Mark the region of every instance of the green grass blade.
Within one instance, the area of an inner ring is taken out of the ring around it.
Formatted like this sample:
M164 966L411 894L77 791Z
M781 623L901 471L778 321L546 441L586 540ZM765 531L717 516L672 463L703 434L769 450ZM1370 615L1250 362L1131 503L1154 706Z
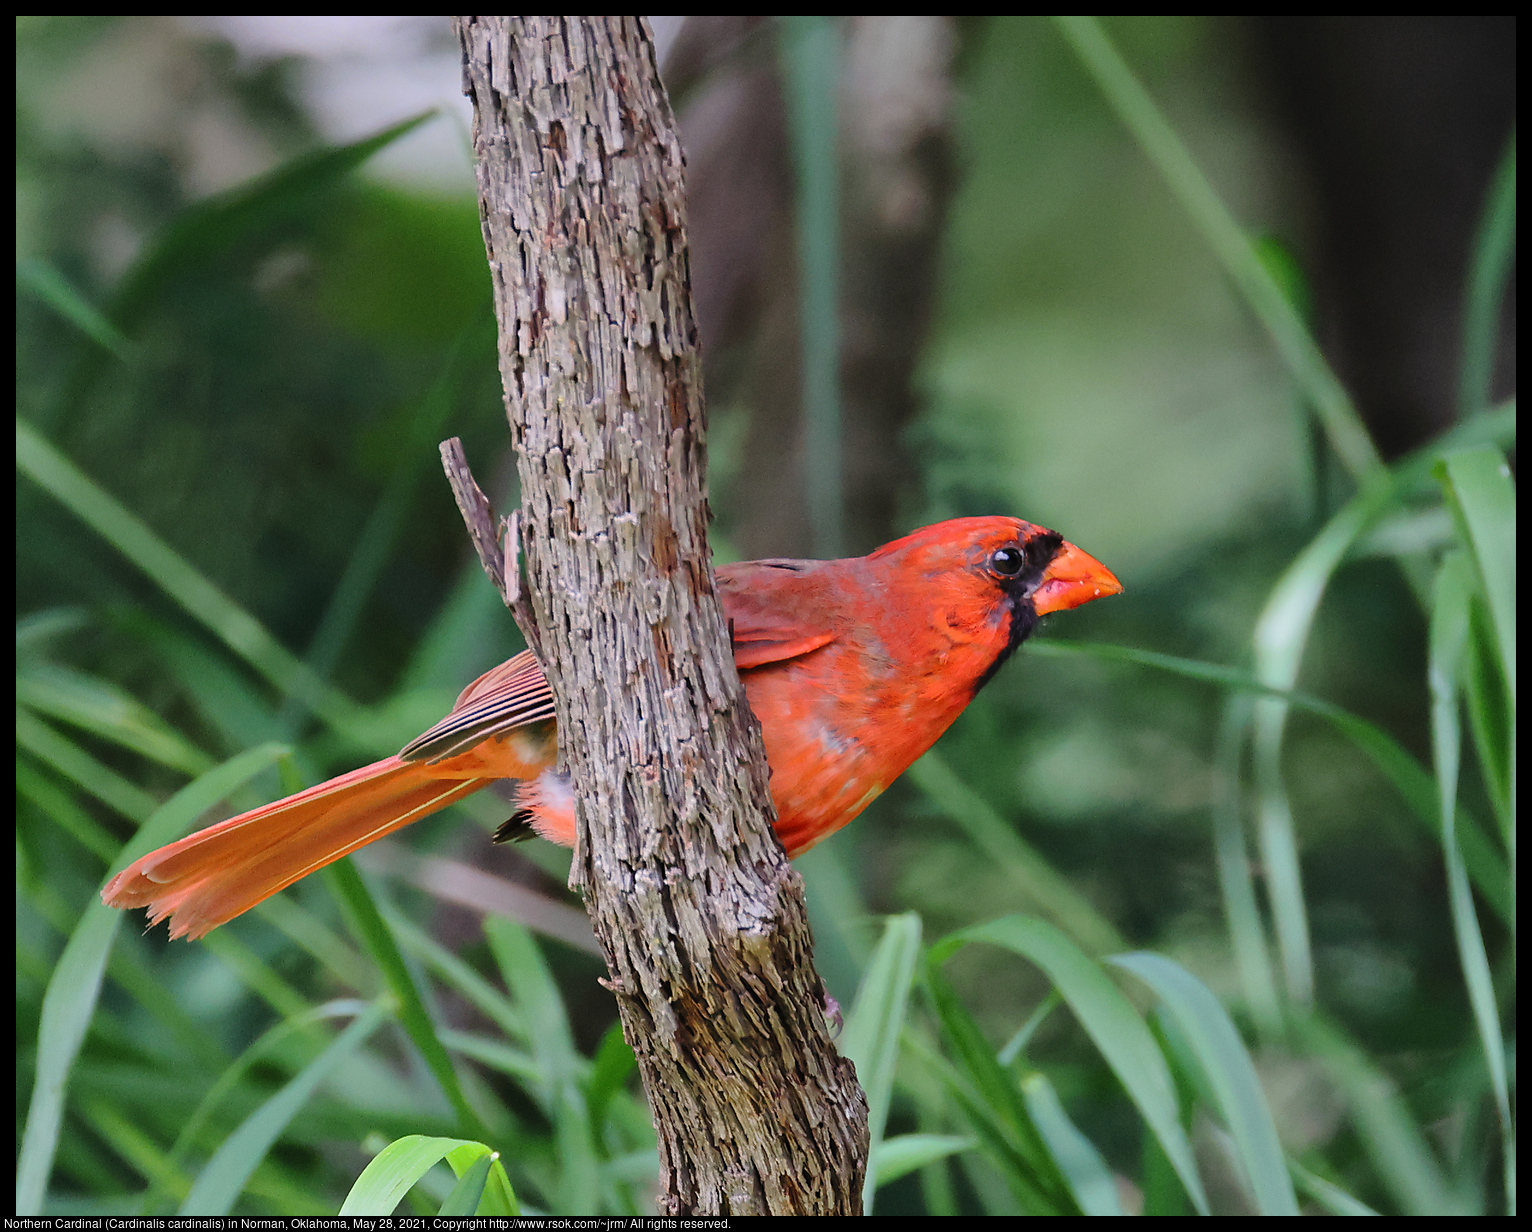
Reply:
M240 1125L206 1164L178 1211L180 1215L227 1216L255 1170L322 1081L372 1034L389 1015L389 1006L381 1000L355 1019L325 1050Z
M341 982L369 999L376 994L379 981L374 970L357 950L350 946L333 930L314 914L299 905L292 896L279 894L267 899L254 908L254 913L314 958Z
M937 946L928 952L925 986L955 1064L936 1054L909 1030L902 1041L907 1052L943 1083L1008 1189L1012 1205L1033 1215L1074 1215L1080 1209L1031 1119L1014 1078L998 1062L994 1052L936 967L945 957Z
M1275 973L1258 904L1246 840L1241 795L1243 754L1254 710L1248 694L1234 693L1225 698L1215 753L1216 793L1212 810L1215 854L1231 944L1247 1006L1263 1032L1273 1035L1281 1025Z
M1354 1197L1337 1185L1315 1174L1291 1159L1288 1166L1296 1186L1331 1215L1344 1216L1379 1216L1379 1212Z
M958 932L933 948L933 956L947 957L961 945L981 941L996 945L1025 957L1044 970L1104 1058L1155 1135L1199 1213L1207 1213L1207 1201L1189 1143L1179 1121L1179 1105L1167 1062L1146 1025L1098 964L1084 954L1059 931L1041 920L1013 916Z
M1264 1215L1298 1215L1298 1208L1274 1120L1249 1053L1224 1008L1202 982L1178 964L1158 954L1140 952L1112 957L1111 962L1142 980L1157 994L1178 1026L1214 1096L1216 1110L1231 1131L1260 1213Z
M133 638L145 644L165 666L170 677L180 686L208 725L220 735L230 750L278 739L281 731L276 721L276 708L269 690L238 661L203 640L141 610L115 614L115 624Z
M483 924L493 954L523 1020L533 1055L548 1084L539 1093L556 1131L557 1155L562 1167L556 1191L561 1214L589 1213L593 1196L599 1193L599 1167L581 1080L586 1066L576 1047L561 994L529 929L510 918L491 916Z
M1254 747L1260 847L1266 871L1268 893L1288 995L1298 1005L1311 1004L1314 984L1312 953L1292 816L1281 771L1281 755L1289 707L1281 700L1266 698L1256 702ZM1331 578L1359 536L1372 524L1379 512L1379 501L1366 495L1349 501L1300 553L1275 586L1257 622L1253 641L1257 676L1271 687L1287 690L1294 688L1315 615Z
M409 1135L390 1143L372 1159L354 1184L338 1213L343 1216L391 1216L406 1193L436 1165L446 1160L459 1180L441 1210L440 1215L513 1217L521 1213L497 1152L480 1142L453 1138Z
M49 262L33 258L19 261L17 265L17 281L61 317L118 359L128 363L132 356L132 346L128 339Z
M1491 614L1513 709L1516 699L1516 497L1508 465L1500 451L1490 446L1447 455L1437 470L1465 542L1469 546Z
M840 394L839 221L838 97L840 88L840 30L836 17L807 15L780 18L778 26L783 66L783 82L796 183L795 216L799 258L801 365L805 426L804 475L815 553L830 560L845 555Z
M437 1214L442 1217L462 1217L476 1215L489 1178L491 1165L497 1161L498 1155L492 1151L479 1156L459 1178Z
M472 1059L483 1065L515 1078L530 1089L540 1088L544 1081L543 1071L531 1054L521 1051L499 1040L451 1029L441 1029L438 1034L444 1046L450 1051Z
M830 994L849 1006L854 997L870 959L873 918L866 906L844 853L838 845L820 843L793 861L803 880L811 930L815 939L814 962Z
M42 652L52 640L91 626L92 615L83 608L63 606L45 609L18 618L16 624L16 653L19 660L29 655Z
M184 835L204 813L288 755L291 750L284 745L268 744L238 754L189 783L156 810L122 850L113 867L113 873L142 856Z
M1320 1062L1346 1100L1361 1141L1379 1179L1405 1215L1457 1215L1474 1213L1453 1196L1426 1138L1392 1080L1335 1026L1316 1014L1288 1020L1297 1047Z
M330 864L325 871L356 936L377 965L399 1003L399 1019L466 1129L481 1139L492 1136L467 1101L450 1058L437 1033L420 992L377 905L349 857Z
M1103 955L1126 946L1114 927L1000 816L990 805L949 767L938 753L928 752L905 773L941 812L961 828L982 851L1006 871L1028 906L1043 914L1092 955Z
M266 1030L231 1063L226 1066L186 1120L166 1156L168 1163L178 1166L198 1141L204 1128L221 1105L242 1083L254 1063L273 1054L277 1045L286 1042L326 1018L341 1017L354 1018L368 1010L368 1003L349 999L330 1002L313 1008L301 1017L282 1020ZM151 1191L145 1198L142 1209L148 1214L155 1195Z
M1458 397L1458 414L1465 417L1488 405L1498 342L1501 309L1508 277L1514 261L1516 214L1516 135L1513 131L1491 182L1488 198L1475 238L1466 290Z
M161 764L194 776L211 768L213 760L149 709L109 682L63 665L37 661L19 665L16 680L17 700L37 712L68 722Z
M69 1075L93 1015L112 943L126 913L92 900L67 943L45 991L39 1024L36 1074L19 1156L17 1176L17 1212L32 1214L40 1212L57 1144ZM174 838L207 809L276 760L286 750L271 746L245 753L194 780L153 813L119 855L112 873Z
M558 1085L578 1083L585 1065L576 1047L561 994L531 932L521 923L505 917L487 917L483 925L491 951L523 1023L524 1037L533 1049L547 1084L540 1096L550 1110L554 1105Z
M93 1130L149 1182L148 1192L160 1191L182 1199L190 1190L191 1180L168 1159L151 1136L105 1100L93 1099L86 1102L80 1113Z
M302 691L330 678L338 658L361 617L365 605L385 567L402 528L428 459L434 455L429 446L441 436L441 428L453 408L459 358L467 333L481 329L476 325L461 331L449 350L438 377L410 415L410 427L403 462L394 469L382 494L359 535L324 612L304 660L309 672L294 681L298 691L286 698L278 722L287 728L309 707L309 697Z
M181 213L154 241L124 277L114 297L109 316L120 326L130 327L150 302L179 276L208 262L214 257L247 244L309 210L317 198L376 153L435 116L434 110L416 115L348 145L318 149L298 156L259 177L200 201Z
M1024 1058L1026 1049L1042 1024L1062 1002L1061 995L1053 988L1012 1037L997 1053L997 1061L1004 1067L1012 1066L1019 1058Z
M1288 370L1312 406L1335 451L1358 483L1381 471L1381 459L1347 392L1333 373L1296 309L1259 257L1251 241L1213 189L1167 121L1092 16L1061 16L1054 19L1058 28L1206 240L1226 272L1273 339Z
M58 773L122 815L136 822L141 822L153 812L157 802L153 796L100 762L31 713L18 707L16 714L16 736L18 746Z
M43 773L26 760L18 756L16 764L16 781L18 796L29 801L54 823L67 832L101 860L108 863L116 856L121 844L76 803L69 793L49 776Z
M308 1001L254 951L231 931L219 929L202 939L202 944L222 962L247 989L264 1001L279 1015L287 1019L297 1019L306 1016L312 1008Z
M1236 689L1280 698L1286 705L1324 718L1368 755L1378 770L1388 779L1434 839L1441 833L1435 780L1399 742L1375 724L1334 705L1300 692L1276 689L1237 669L1109 644L1049 640L1029 646L1029 653L1049 655L1086 654L1098 659L1130 663ZM1509 926L1512 918L1507 866L1476 820L1459 807L1460 839L1468 871L1476 888Z
M863 1192L863 1214L871 1214L878 1184L875 1154L883 1135L892 1093L894 1071L921 944L921 921L914 912L888 918L882 938L872 956L845 1025L839 1044L841 1053L855 1064L857 1076L867 1096L869 1111L870 1154Z
M388 921L403 946L433 971L440 979L470 1002L510 1038L527 1041L529 1037L523 1019L509 999L469 965L397 913L389 913Z
M49 980L39 1022L36 1076L20 1148L17 1173L16 1212L20 1215L40 1215L58 1139L69 1073L89 1025L104 974L107 954L123 917L122 913L91 905L69 940Z
M1022 1082L1023 1096L1032 1119L1075 1197L1083 1214L1090 1216L1123 1216L1112 1172L1096 1148L1067 1115L1052 1085L1041 1072L1029 1074Z
M171 548L142 521L70 462L37 432L18 418L16 428L17 469L35 482L111 544L182 607L281 690L290 692L309 671L258 622ZM311 686L315 711L330 722L343 727L354 725L360 712L352 701L320 682Z
M451 1151L464 1146L478 1145L462 1139L409 1135L390 1143L371 1160L356 1180L338 1212L342 1216L390 1216L410 1188L433 1167L445 1159ZM489 1148L483 1147L483 1154L489 1154Z
M875 1167L880 1183L886 1185L916 1170L974 1148L977 1144L973 1138L963 1136L914 1133L883 1139L871 1153L869 1168Z
M637 1068L636 1055L624 1037L620 1021L610 1026L597 1050L584 1084L589 1116L599 1138L602 1124L613 1101Z
M1470 601L1470 635L1463 680L1474 745L1484 783L1495 811L1503 847L1507 852L1514 849L1512 804L1515 778L1514 715L1509 703L1509 690L1502 667L1487 603L1477 588Z
M1473 565L1461 549L1448 555L1439 571L1429 636L1429 679L1432 704L1432 745L1440 797L1441 827L1450 905L1459 957L1488 1071L1502 1132L1508 1210L1515 1212L1514 1133L1507 1074L1508 1068L1492 973L1456 834L1456 804L1461 754L1461 729L1459 719L1459 684L1469 642L1469 614L1476 584Z

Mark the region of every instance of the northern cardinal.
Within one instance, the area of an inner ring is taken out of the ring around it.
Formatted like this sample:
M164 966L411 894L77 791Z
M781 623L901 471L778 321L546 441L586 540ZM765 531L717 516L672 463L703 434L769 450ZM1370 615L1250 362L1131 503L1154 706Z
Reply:
M1120 583L1103 565L1050 530L1010 517L951 520L920 529L861 558L826 561L770 560L724 565L716 574L747 699L762 727L780 839L789 857L802 853L852 819L934 743L1044 616L1122 591ZM499 779L520 780L518 811L496 837L514 837L527 828L566 847L576 843L575 808L568 781L558 770L552 693L532 653L523 651L465 688L449 715L396 755L189 836L141 858L111 880L101 895L109 906L150 908L150 925L170 916L171 936L200 937L302 877Z

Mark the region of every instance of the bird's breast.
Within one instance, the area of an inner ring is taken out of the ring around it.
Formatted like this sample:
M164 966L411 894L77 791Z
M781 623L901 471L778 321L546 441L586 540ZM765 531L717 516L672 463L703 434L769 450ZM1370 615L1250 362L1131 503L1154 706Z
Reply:
M893 646L873 647L836 643L797 659L767 665L742 673L749 702L761 724L771 775L770 789L778 816L777 831L790 857L800 853L852 820L936 741L967 704L972 688L952 687L952 665L945 670L930 656L912 669Z

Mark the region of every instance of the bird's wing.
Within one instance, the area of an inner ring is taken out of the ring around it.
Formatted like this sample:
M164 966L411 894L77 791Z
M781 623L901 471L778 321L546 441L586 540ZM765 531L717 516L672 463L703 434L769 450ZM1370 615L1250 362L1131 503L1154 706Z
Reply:
M720 594L732 637L736 666L740 671L804 655L835 640L837 633L823 617L825 606L819 562L781 560L728 565L719 569ZM541 668L530 651L524 651L480 676L461 693L450 714L400 751L403 761L436 761L461 754L490 737L555 718L553 696Z
M462 691L450 714L401 750L400 757L407 761L436 761L462 753L489 737L554 718L553 696L541 668L530 651L524 651L482 675Z
M838 635L832 621L826 617L824 562L788 560L765 560L721 566L717 572L720 596L732 639L736 667L741 671L801 656L831 643Z

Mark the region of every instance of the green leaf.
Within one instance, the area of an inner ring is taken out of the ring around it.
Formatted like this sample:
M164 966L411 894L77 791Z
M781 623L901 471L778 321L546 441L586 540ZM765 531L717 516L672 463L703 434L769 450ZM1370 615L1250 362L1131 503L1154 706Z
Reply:
M498 1152L489 1152L490 1168L475 1213L482 1217L514 1217L522 1214ZM455 1148L447 1154L448 1163L460 1177L466 1176L468 1168L490 1150L484 1144L476 1142Z
M1088 952L1099 955L1123 948L1125 944L1112 925L945 762L938 752L928 752L906 771L906 775L940 811L963 830L981 851L1005 871L1018 893Z
M420 993L398 947L371 894L349 857L330 864L325 871L357 938L372 957L399 1002L399 1020L427 1064L457 1114L462 1125L484 1139L490 1136L478 1115L467 1102L449 1056L440 1039Z
M1065 1111L1052 1085L1041 1072L1029 1074L1022 1082L1023 1096L1032 1119L1075 1197L1083 1213L1088 1216L1123 1216L1113 1173L1094 1145L1074 1124Z
M18 659L41 652L51 640L89 626L91 622L91 615L83 608L66 606L41 610L20 618L16 621L16 651Z
M1459 956L1501 1124L1508 1206L1515 1210L1514 1164L1515 1142L1508 1084L1508 1066L1491 969L1457 838L1456 803L1460 765L1459 681L1469 645L1470 613L1476 582L1473 566L1462 550L1447 555L1439 571L1429 637L1429 679L1432 702L1432 742L1440 800L1441 827L1450 905Z
M380 1000L354 1020L323 1052L243 1122L208 1161L178 1211L182 1215L219 1216L229 1214L253 1172L323 1080L370 1036L389 1015L389 1006Z
M299 1017L279 1021L260 1035L233 1062L226 1065L181 1127L166 1157L168 1163L178 1165L198 1140L213 1114L235 1092L256 1062L275 1053L277 1045L310 1032L315 1024L327 1018L342 1017L356 1018L370 1008L367 1002L345 999L314 1007Z
M20 1215L39 1216L56 1147L69 1074L91 1020L105 970L107 955L123 914L93 903L68 941L45 991L39 1025L36 1076L19 1155L17 1175L16 1211Z
M484 1180L479 1186L480 1197L475 1207L464 1214L514 1216L520 1213L497 1153L483 1143L463 1139L409 1135L390 1143L371 1160L352 1187L338 1213L343 1216L390 1216L409 1189L437 1164L446 1160L459 1178L469 1175L479 1161L485 1161Z
M1080 1209L1031 1120L1015 1083L1007 1080L971 1019L937 972L926 971L925 984L946 1040L958 1058L958 1065L949 1062L912 1033L904 1033L904 1051L944 1085L1008 1190L1005 1214L1078 1215ZM993 1195L979 1194L988 1205Z
M870 960L838 1045L842 1054L855 1064L857 1076L867 1096L869 1111L869 1161L863 1191L863 1212L871 1215L878 1182L875 1155L886 1125L900 1040L905 1021L909 994L921 948L921 918L914 912L888 918L884 933Z
M447 1028L437 1031L444 1047L453 1052L467 1057L515 1078L532 1089L541 1088L544 1078L542 1071L532 1056L499 1040Z
M560 1213L588 1213L593 1195L599 1192L599 1168L581 1080L585 1066L575 1044L562 998L532 933L523 925L506 917L490 916L483 923L492 952L521 1015L535 1059L546 1083L537 1093L555 1128L558 1158L562 1165L557 1194Z
M89 478L24 421L17 419L17 468L98 533L193 616L278 687L289 692L308 676L308 669L265 628L171 548L140 519ZM347 698L322 683L308 683L316 714L345 729L359 721L359 708Z
M491 1152L479 1156L458 1179L453 1189L440 1208L439 1216L471 1216L479 1213L480 1201L484 1194L491 1167L498 1159L498 1154Z
M17 262L17 282L31 291L57 314L118 359L126 362L131 359L132 346L128 339L49 262L33 258Z
M389 559L432 451L429 447L441 434L443 424L453 408L460 366L458 358L466 336L483 328L477 323L459 332L433 384L409 416L410 430L402 464L394 468L384 491L353 546L345 568L332 593L304 660L308 671L294 681L297 690L285 699L279 721L285 730L309 709L309 696L302 691L330 678L341 652L360 619L365 605Z
M507 997L464 961L441 945L399 913L389 912L388 922L404 947L438 976L441 980L471 1003L510 1038L527 1042L528 1034L521 1016Z
M1347 1101L1359 1138L1384 1186L1406 1215L1458 1215L1475 1213L1453 1196L1423 1133L1392 1080L1334 1025L1317 1013L1289 1019L1289 1028L1298 1047L1320 1061Z
M1514 261L1516 217L1516 134L1513 130L1491 183L1486 205L1475 237L1466 291L1458 398L1459 416L1470 415L1488 404L1499 337L1501 310L1507 280Z
M1229 276L1271 336L1284 363L1323 425L1333 449L1359 483L1382 469L1380 457L1347 392L1331 370L1296 309L1262 261L1250 239L1212 187L1179 138L1105 34L1096 17L1060 15L1053 20L1108 101L1162 176Z
M1031 960L1047 974L1106 1061L1153 1132L1199 1213L1208 1213L1207 1200L1186 1135L1179 1122L1179 1107L1169 1069L1147 1026L1099 966L1052 926L1040 920L1014 916L960 931L933 947L933 957L940 962L964 944L983 942L997 945Z
M1483 447L1447 455L1437 470L1465 542L1470 549L1488 604L1512 705L1516 702L1516 499L1508 465L1498 449Z
M1285 701L1265 697L1256 703L1254 747L1257 786L1260 848L1288 996L1300 1006L1312 1002L1314 979L1310 939L1292 816L1281 772L1281 753L1288 711ZM1317 609L1333 575L1355 542L1381 512L1381 498L1368 493L1349 501L1300 552L1275 586L1257 622L1253 640L1257 677L1274 689L1291 690L1295 685Z
M624 1087L630 1076L637 1068L636 1055L623 1036L621 1022L617 1021L609 1027L596 1052L593 1064L585 1081L586 1100L590 1121L597 1129L598 1136L612 1098Z
M1049 639L1039 643L1029 643L1028 653L1051 655L1085 654L1103 660L1125 662L1169 672L1188 678L1281 698L1289 706L1324 718L1369 756L1378 770L1389 779L1414 814L1436 839L1440 832L1437 792L1434 779L1399 742L1378 726L1332 704L1300 692L1276 689L1237 669L1120 646ZM1475 886L1509 926L1511 917L1507 867L1475 821L1460 807L1460 836L1468 869Z
M1273 1036L1281 1025L1275 973L1258 904L1245 834L1241 768L1254 708L1248 694L1235 693L1225 697L1215 751L1216 782L1212 816L1218 872L1230 939L1246 1002L1261 1031Z
M887 1185L911 1172L959 1153L973 1149L977 1145L974 1139L962 1136L930 1134L906 1134L883 1139L871 1153L869 1168L875 1169L881 1185Z
M1304 1168L1294 1161L1289 1161L1289 1169L1297 1187L1332 1215L1345 1216L1378 1216L1380 1213L1354 1197L1338 1186Z
M40 1212L57 1145L70 1072L92 1019L110 949L124 913L95 900L87 905L48 982L39 1022L36 1076L18 1160L17 1179L17 1211L23 1215ZM123 867L176 837L202 813L277 759L286 750L270 746L244 753L193 781L150 815L133 839L124 847L103 883Z
M178 215L145 251L121 281L109 315L121 326L131 326L152 300L180 276L237 247L247 245L312 208L317 199L372 156L436 115L431 109L348 145L323 148L300 155L248 182L202 200Z
M952 1065L923 1045L913 1033L905 1032L904 1046L944 1083L1022 1210L1036 1215L1066 1215L1079 1213L1074 1198L1031 1120L1016 1083L1002 1067L977 1026L936 969L946 956L935 947L927 953L926 987L945 1038L957 1062Z
M212 767L212 760L153 712L112 683L63 665L36 661L19 665L16 680L17 701L36 711L68 722L171 768L196 776Z
M102 860L109 863L115 856L121 844L76 803L70 794L50 777L37 769L28 760L18 757L16 764L16 783L19 796L29 801L54 822Z
M16 736L18 746L91 795L134 822L142 822L153 812L156 805L155 798L121 775L103 764L30 712L17 707L16 716Z
M1259 1212L1264 1215L1298 1215L1298 1208L1274 1120L1248 1051L1223 1007L1202 982L1174 961L1157 954L1141 952L1112 957L1109 961L1144 981L1157 994L1177 1024L1213 1094L1216 1111L1232 1133Z

